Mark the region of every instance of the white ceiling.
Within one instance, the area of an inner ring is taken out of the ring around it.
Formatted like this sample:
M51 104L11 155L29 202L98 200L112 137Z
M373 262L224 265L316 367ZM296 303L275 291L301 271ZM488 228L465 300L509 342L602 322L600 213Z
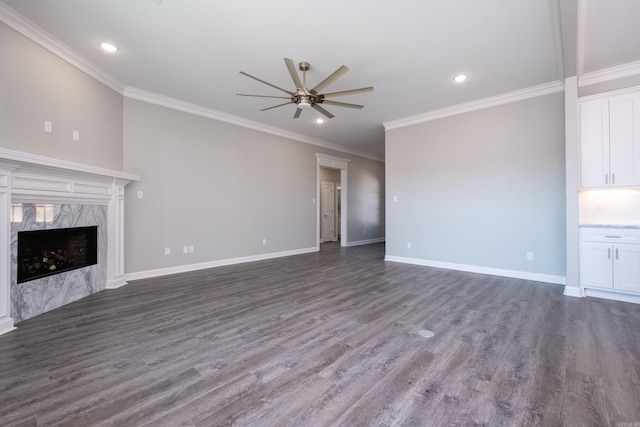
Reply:
M55 38L127 89L146 91L350 148L382 158L384 154L384 123L398 119L561 80L566 76L591 72L640 60L640 0L627 0L377 0L217 0L1 0L4 4ZM275 99L239 97L236 92L279 96L283 93L239 74L241 70L284 88L294 88L282 58L286 57L312 64L306 80L311 88L343 64L352 69L324 91L337 91L374 85L374 92L343 97L333 100L366 105L362 110L326 106L336 117L319 126L313 121L322 115L314 110L305 111L299 119L293 119L294 104L262 112L258 110L282 102ZM98 49L99 41L111 41L121 49L112 55ZM451 79L460 72L470 76L465 84L457 84Z

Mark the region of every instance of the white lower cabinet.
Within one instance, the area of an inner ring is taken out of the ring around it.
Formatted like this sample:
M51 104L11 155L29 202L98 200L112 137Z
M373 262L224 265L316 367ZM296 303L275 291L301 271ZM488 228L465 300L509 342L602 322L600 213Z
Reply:
M640 229L628 228L605 228L583 227L580 231L581 240L580 247L580 262L581 284L583 288L596 288L617 291L640 293Z

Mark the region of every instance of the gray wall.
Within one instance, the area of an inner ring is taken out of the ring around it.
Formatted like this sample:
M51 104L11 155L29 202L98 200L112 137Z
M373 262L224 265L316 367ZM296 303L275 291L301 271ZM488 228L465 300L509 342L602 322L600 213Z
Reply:
M123 170L122 134L123 130L123 97L119 94L0 22L0 147L114 170ZM53 122L53 133L44 133L44 120ZM73 130L80 131L80 141L72 141Z
M349 226L349 240L364 240L361 233L350 231L368 228L367 239L384 237L384 211L383 206L384 164L273 135L135 100L125 99L124 148L125 170L140 175L141 181L128 186L126 205L126 271L136 273L187 265L281 252L313 248L317 246L316 226L318 204L313 202L317 195L317 152L350 159L348 180ZM181 248L186 245L194 245L194 253L184 254ZM144 199L136 199L139 190L144 192ZM165 247L171 248L171 255L164 256Z
M354 157L349 166L348 189L348 216L347 220L348 234L347 233L348 243L384 238L386 234L385 223L385 180L386 158L385 164L360 158Z
M549 95L387 131L386 138L386 199L387 255L392 256L560 276L565 276L565 178L563 93ZM530 251L534 253L534 261L527 261L525 254ZM412 249L407 249L407 242L412 242Z

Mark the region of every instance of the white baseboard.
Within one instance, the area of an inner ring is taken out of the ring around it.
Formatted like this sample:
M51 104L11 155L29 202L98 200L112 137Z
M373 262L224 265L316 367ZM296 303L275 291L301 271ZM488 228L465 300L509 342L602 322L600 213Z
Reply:
M640 295L616 291L610 291L605 289L601 289L585 288L584 291L585 296L590 297L594 297L612 300L633 303L640 304Z
M319 247L312 247L296 250L278 252L228 259L172 267L129 273L126 274L126 279L129 281L156 277L199 270L224 266L250 262L296 255L318 251Z
M420 259L392 256L386 255L385 261L397 262L439 268L476 273L528 280L562 285L566 285L566 278L562 276L549 275L515 270L500 269L478 266L453 263L444 262Z
M363 240L347 242L345 246L349 247L351 246L355 246L371 244L376 243L385 242L385 238L383 236L382 238L378 238Z
M124 276L114 280L108 280L106 284L106 289L116 289L123 286L127 284L127 282Z
M580 287L565 285L564 292L562 293L566 296L575 297L583 297L585 296Z
M0 335L4 334L13 330L17 328L14 325L14 320L10 317L7 316L0 319Z

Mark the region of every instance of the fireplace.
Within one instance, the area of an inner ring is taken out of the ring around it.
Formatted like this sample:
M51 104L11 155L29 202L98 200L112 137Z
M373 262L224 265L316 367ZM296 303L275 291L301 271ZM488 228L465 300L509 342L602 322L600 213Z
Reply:
M114 289L126 284L124 264L124 209L125 187L129 182L140 180L138 175L0 148L0 334L10 331L20 322L105 289ZM56 242L49 234L43 243L25 243L24 237L33 237L27 234L36 231L44 235L73 227L80 227L84 237ZM54 205L52 217L40 218L36 209L43 204ZM65 245L76 246L78 242L87 244L88 249L79 263L76 249L65 249ZM35 267L38 256L40 271L45 263L49 266L39 280L33 280L36 276L26 272ZM12 207L22 204L20 219ZM51 257L60 264L49 264ZM26 246L30 248L28 252L24 252ZM50 274L60 272L65 274Z
M22 231L18 233L18 253L17 284L56 274L92 265L97 264L97 225L87 227L81 227L31 231Z

